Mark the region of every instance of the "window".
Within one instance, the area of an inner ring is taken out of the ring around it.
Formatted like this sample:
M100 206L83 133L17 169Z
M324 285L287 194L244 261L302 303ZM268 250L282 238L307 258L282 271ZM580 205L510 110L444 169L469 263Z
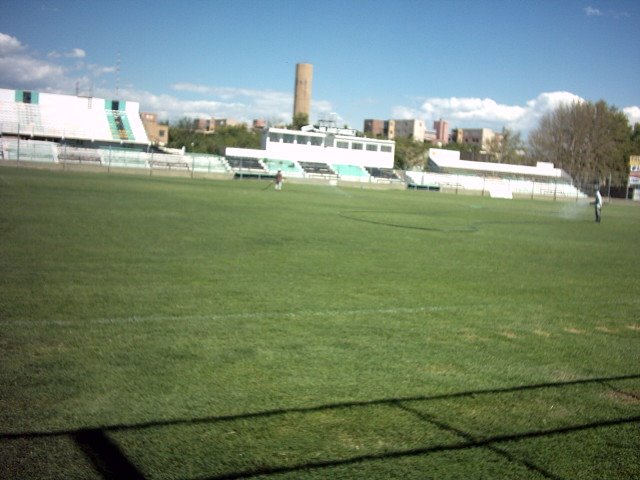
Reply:
M381 147L381 151L383 152L390 153L392 150L391 146L382 145Z
M276 143L280 141L280 138L278 134L276 133L269 133L269 141L272 142L276 142Z
M283 138L284 143L292 144L294 141L295 136L290 134L285 134L284 133Z
M378 151L378 145L374 144L367 144L366 146L366 150L369 151Z
M23 95L23 103L25 103L30 104L32 100L31 92L29 91L24 91L22 97Z
M362 143L358 143L354 142L353 144L352 142L352 149L357 150L361 150L363 149L363 145Z
M311 145L317 146L321 146L322 144L322 138L320 137L312 137L310 138L311 142Z
M348 149L349 147L349 143L345 141L337 141L336 144L337 148Z
M296 138L296 143L299 144L307 144L309 139L307 136L297 135Z
M119 110L119 101L115 101L115 100L111 102L111 110Z

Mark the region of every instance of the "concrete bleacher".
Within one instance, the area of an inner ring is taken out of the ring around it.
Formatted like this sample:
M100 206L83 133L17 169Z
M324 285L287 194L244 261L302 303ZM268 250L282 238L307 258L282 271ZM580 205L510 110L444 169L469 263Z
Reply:
M96 148L80 147L63 143L19 138L15 136L0 136L0 160L7 161L35 162L69 164L99 165L104 167L131 168L154 170L178 170L203 173L228 174L231 170L224 157L205 154L184 154L180 151L173 153L148 152L129 148L112 146Z
M78 96L0 89L0 133L14 135L27 136L43 139L72 140L105 144L150 145L139 114L139 103L130 101L115 101L94 97Z
M65 145L58 149L58 162L63 163L78 163L101 164L102 162L99 151L82 148L73 147Z
M244 171L253 171L266 173L267 171L263 165L258 159L246 157L227 157L227 162L233 170Z
M18 137L9 137L5 136L0 139L0 146L1 156L3 160L12 161L52 162L57 162L57 150L56 145L50 142L27 139L18 140Z
M562 178L545 180L539 179L523 179L503 178L481 175L407 171L408 188L422 188L437 187L441 189L457 192L461 191L486 193L494 197L509 198L514 196L523 197L548 197L572 199L585 198L585 194Z
M333 171L335 171L340 178L352 180L369 180L370 174L366 170L366 169L360 166L354 165L332 164L331 167Z
M367 172L373 177L393 181L397 181L401 180L397 175L393 169L388 168L384 168L366 167Z
M287 176L302 176L303 170L297 163L293 161L283 160L265 159L263 162L269 172L274 173L280 170Z
M196 172L219 173L226 173L230 171L230 168L224 157L215 155L195 154L187 154L185 156L191 164L191 168Z
M309 162L299 161L298 163L305 173L305 174L310 175L328 177L337 177L337 175L328 164L319 162Z

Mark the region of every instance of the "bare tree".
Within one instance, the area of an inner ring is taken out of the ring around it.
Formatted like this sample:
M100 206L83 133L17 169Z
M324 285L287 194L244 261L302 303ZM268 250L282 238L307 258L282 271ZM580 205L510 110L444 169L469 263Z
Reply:
M488 143L486 149L492 161L499 163L521 164L526 161L524 154L526 149L522 140L520 132L515 132L507 128L503 128L502 133L493 137Z
M625 115L613 107L608 106L603 100L596 103L586 102L576 102L559 106L541 119L539 125L529 136L530 154L534 160L551 162L568 173L581 184L601 182L611 177L622 183L628 174L628 157L631 147L631 128Z

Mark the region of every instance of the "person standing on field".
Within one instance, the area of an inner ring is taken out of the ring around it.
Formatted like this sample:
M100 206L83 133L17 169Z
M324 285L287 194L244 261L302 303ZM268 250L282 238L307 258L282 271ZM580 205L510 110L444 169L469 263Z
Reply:
M593 203L595 207L595 221L600 224L601 218L601 213L603 200L598 187L596 187L595 195L595 199Z
M282 189L283 175L281 171L282 170L278 170L275 177L275 188L276 190L280 190Z

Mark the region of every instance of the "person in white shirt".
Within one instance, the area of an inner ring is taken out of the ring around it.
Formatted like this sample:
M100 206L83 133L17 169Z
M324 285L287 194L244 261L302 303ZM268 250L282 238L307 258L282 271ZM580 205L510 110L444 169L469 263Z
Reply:
M595 195L595 199L593 203L595 206L595 221L600 224L601 218L601 213L603 201L600 193L598 187L596 187Z

